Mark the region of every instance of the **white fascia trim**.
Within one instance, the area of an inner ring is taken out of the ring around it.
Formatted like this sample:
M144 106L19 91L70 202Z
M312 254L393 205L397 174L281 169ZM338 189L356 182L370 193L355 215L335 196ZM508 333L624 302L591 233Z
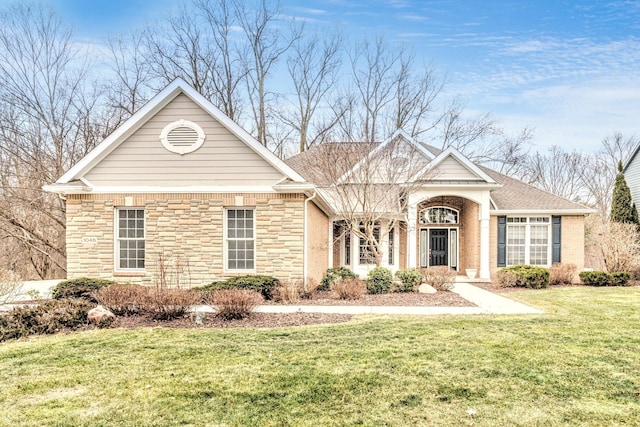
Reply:
M244 130L183 80L179 78L168 85L132 116L99 144L87 155L62 176L56 183L67 183L82 176L91 168L100 161L146 121L150 117L166 105L181 92L186 95L218 121L276 169L294 182L306 182L302 177Z
M430 170L435 168L444 161L447 157L451 156L459 162L471 172L473 173L483 181L494 184L497 182L493 179L465 156L452 146L449 146L441 153L429 164L424 169L420 171L414 176L413 180L417 180L421 176L422 176Z
M60 184L56 183L56 184L45 185L41 188L46 192L62 194L75 194L73 193L85 194L91 192L91 187L86 186L82 185L72 184Z
M315 190L315 185L308 183L297 183L293 184L276 184L272 186L273 190L278 192L285 193L296 193Z
M407 142L411 144L430 160L434 160L434 155L402 129L397 129L392 135L387 138L373 150L371 150L367 156L358 162L348 171L335 182L338 184L342 183L359 168L361 167L363 163L383 149L390 143L397 138L402 138Z
M594 209L587 209L570 209L562 210L540 209L516 210L491 210L490 215L495 216L507 215L512 216L544 215L555 215L559 216L570 215L583 215L595 213L598 211Z
M272 186L196 186L178 187L144 186L109 186L99 187L92 188L91 193L97 194L116 193L120 194L127 193L214 193L276 193Z
M428 181L421 186L424 188L439 188L446 189L450 188L461 189L495 189L503 187L503 184L493 183L487 183L481 182L478 184L472 184L462 183L458 184L448 183L439 183L436 181Z

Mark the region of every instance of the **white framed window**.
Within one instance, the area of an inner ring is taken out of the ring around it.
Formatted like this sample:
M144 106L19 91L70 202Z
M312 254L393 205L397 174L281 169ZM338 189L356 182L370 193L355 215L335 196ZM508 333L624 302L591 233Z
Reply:
M513 265L524 264L544 266L551 265L551 226L549 217L508 217L506 231L506 247L507 265Z
M420 211L419 217L421 223L430 224L457 224L458 222L459 212L455 209L444 207L431 207Z
M116 270L121 271L144 271L145 267L145 210L141 208L117 208L115 222L115 254Z
M359 243L359 264L363 265L374 264L376 263L376 259L373 250L372 246L369 241L360 236ZM380 243L380 227L376 225L373 231L373 237L376 242ZM365 234L365 229L361 228L361 233Z
M225 212L225 270L230 271L255 271L255 210L252 208L228 208Z
M394 228L389 229L388 238L388 264L390 265L394 265L394 255L395 257L394 248L394 243L395 235Z
M344 235L343 239L344 245L344 265L351 265L351 231L347 230Z

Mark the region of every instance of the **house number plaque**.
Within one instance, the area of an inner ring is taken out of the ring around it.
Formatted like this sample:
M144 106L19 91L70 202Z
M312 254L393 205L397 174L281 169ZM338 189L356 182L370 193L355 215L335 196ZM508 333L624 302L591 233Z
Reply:
M98 243L98 238L96 237L82 237L82 244L85 245L94 245Z

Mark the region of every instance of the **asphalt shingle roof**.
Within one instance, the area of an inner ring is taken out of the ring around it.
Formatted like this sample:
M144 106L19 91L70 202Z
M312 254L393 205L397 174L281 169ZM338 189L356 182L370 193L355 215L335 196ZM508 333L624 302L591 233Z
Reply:
M580 204L540 189L516 179L505 175L483 166L479 166L485 173L503 187L491 190L491 197L497 210L522 211L542 210L547 211L555 211L559 212L568 210L588 210L588 208ZM338 147L347 147L351 144L363 145L363 143L325 143L285 160L287 164L310 182L317 184L325 178L319 174L317 156L326 156L326 151ZM343 167L345 172L360 159L345 154ZM437 156L442 150L426 145L424 146ZM347 153L354 153L358 150L346 150Z

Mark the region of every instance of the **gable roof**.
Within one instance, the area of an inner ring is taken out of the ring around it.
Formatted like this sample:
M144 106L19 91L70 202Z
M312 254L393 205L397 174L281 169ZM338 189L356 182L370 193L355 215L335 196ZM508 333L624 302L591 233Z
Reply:
M429 151L433 160L427 168L433 168L442 163L445 159L454 158L476 175L481 180L467 183L487 185L491 186L492 212L507 214L514 213L560 213L581 215L596 212L592 209L541 189L534 186L472 162L456 149L452 147L443 150L421 143L422 148ZM316 156L320 156L337 145L360 144L365 143L329 143L317 146L286 160L289 165L300 172L311 182L317 183L319 171L313 167ZM357 159L344 158L346 169L354 166L358 163ZM461 182L435 181L443 185L460 183ZM374 144L373 149L379 146ZM424 176L425 170L423 174L417 176Z
M400 139L411 145L416 151L424 156L428 160L433 160L434 157L432 153L426 149L423 145L419 143L410 135L401 129L397 129L394 133L381 143L376 145L368 154L357 162L351 169L346 171L337 181L337 183L343 183L348 177L352 175L368 161L380 153L392 143Z
M43 187L49 191L64 192L70 188L71 183L81 181L86 174L145 123L181 93L185 95L216 120L232 134L283 175L283 179L296 183L302 183L306 182L304 178L275 155L189 85L183 80L178 78L168 85L132 116L99 144L88 154L56 181L56 184Z
M442 164L447 159L452 158L465 168L479 180L489 184L496 184L497 182L455 148L453 146L449 146L437 156L421 171L413 178L416 180L422 178L428 173L436 170L438 166ZM430 179L437 180L437 175Z

